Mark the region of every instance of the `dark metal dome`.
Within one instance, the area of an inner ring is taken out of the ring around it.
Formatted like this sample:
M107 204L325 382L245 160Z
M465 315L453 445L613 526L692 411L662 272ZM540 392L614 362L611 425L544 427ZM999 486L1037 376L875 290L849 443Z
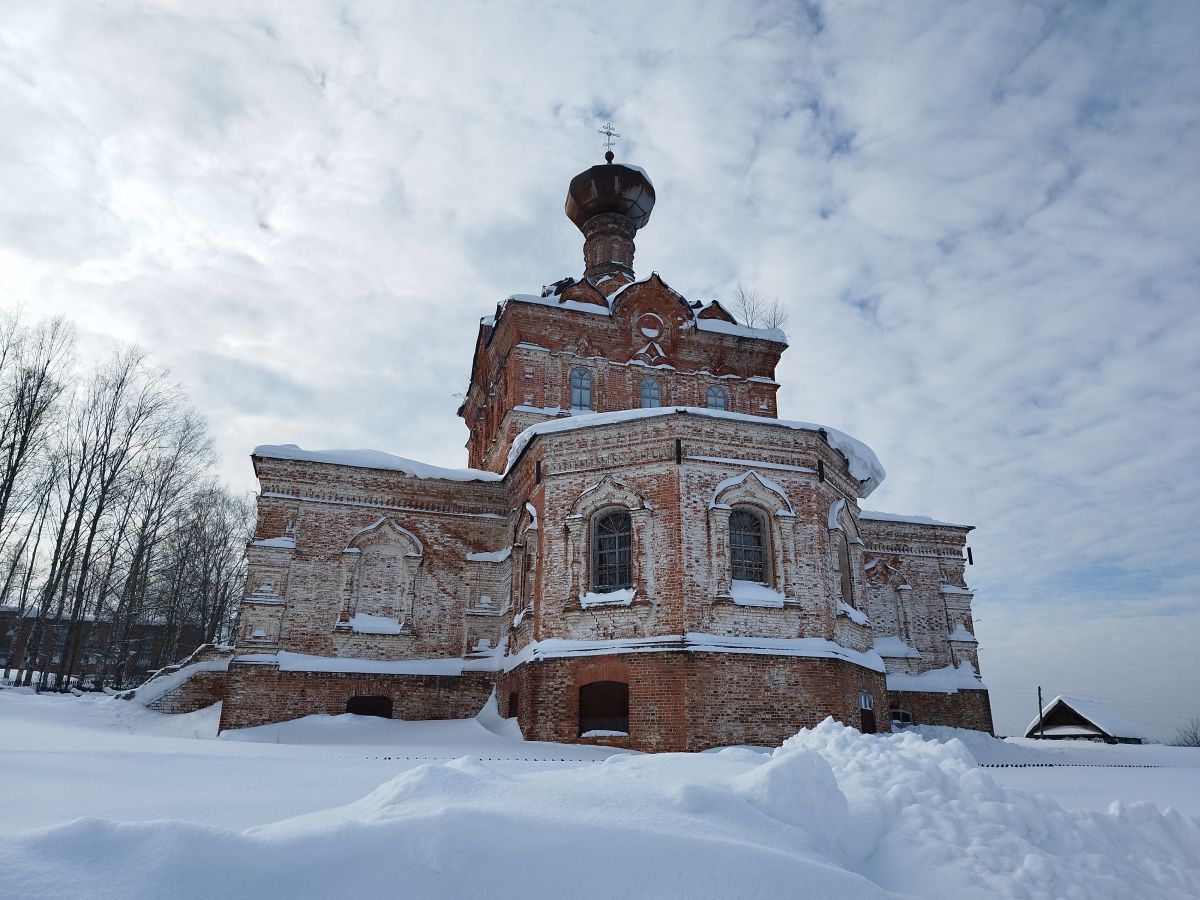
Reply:
M648 222L655 200L654 188L645 172L636 167L611 162L594 166L574 177L570 183L565 206L566 215L583 232L585 222L598 215L617 214L627 217L638 230Z

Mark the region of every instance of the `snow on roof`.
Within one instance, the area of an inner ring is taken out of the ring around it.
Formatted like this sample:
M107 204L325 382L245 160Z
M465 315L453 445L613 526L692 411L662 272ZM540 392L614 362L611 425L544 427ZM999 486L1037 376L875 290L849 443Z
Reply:
M1043 708L1041 717L1045 718L1057 704L1062 703L1074 711L1108 735L1115 738L1135 738L1148 741L1147 736L1140 727L1119 715L1101 701L1091 698L1074 695L1058 695ZM1038 728L1038 719L1034 718L1024 733L1027 737Z
M554 295L544 297L532 294L511 294L500 305L504 305L511 301L534 304L608 316L612 314L609 306L569 300L560 300Z
M951 694L968 689L986 689L970 661L963 660L957 667L952 666L931 670L915 675L903 673L890 673L886 675L887 686L890 691L915 691Z
M530 441L536 436L674 414L687 414L775 427L818 432L824 435L829 444L847 459L851 475L860 482L859 496L866 497L884 480L886 473L874 452L862 442L838 430L819 424L768 418L740 413L696 407L668 406L579 415L536 423L525 428L515 439L507 457L506 472L513 466Z
M340 449L311 451L305 450L294 444L279 445L261 445L254 448L252 456L268 458L305 461L369 469L385 470L402 472L409 477L463 482L472 481L497 481L502 477L495 473L469 468L458 469L444 468L397 456L381 451L365 449L353 450Z
M968 529L973 529L974 526L951 523L938 520L924 516L897 514L865 510L861 510L859 514L859 520L869 520L898 522Z
M693 321L698 330L770 341L786 345L788 342L785 334L780 328L759 328L726 322L723 320L710 318L702 319L697 318Z

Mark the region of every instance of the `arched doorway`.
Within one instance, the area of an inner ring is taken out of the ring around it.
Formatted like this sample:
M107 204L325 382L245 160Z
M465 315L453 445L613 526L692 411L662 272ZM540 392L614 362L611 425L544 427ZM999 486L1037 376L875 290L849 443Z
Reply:
M346 706L346 712L350 714L380 717L389 719L393 717L393 702L391 697L371 695L357 695L348 699Z

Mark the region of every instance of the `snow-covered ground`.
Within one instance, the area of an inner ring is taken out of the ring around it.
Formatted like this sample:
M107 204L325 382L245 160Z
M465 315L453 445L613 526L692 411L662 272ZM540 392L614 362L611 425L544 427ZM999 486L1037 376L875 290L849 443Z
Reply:
M317 717L216 737L217 709L169 717L124 700L0 691L0 898L62 897L542 897L836 897L1196 898L1200 881L1200 750L1004 741L944 728L892 736L865 736L832 722L801 733L778 748L645 756L596 748L523 742L494 714L470 721L409 723L346 716Z

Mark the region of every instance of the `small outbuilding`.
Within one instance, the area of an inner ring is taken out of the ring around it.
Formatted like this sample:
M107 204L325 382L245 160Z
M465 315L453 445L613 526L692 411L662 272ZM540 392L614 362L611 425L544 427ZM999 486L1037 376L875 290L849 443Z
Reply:
M1119 715L1099 701L1089 698L1067 695L1058 695L1042 711L1042 715L1031 722L1025 733L1026 738L1058 740L1085 740L1115 743L1142 744L1147 741L1146 735L1139 727Z

